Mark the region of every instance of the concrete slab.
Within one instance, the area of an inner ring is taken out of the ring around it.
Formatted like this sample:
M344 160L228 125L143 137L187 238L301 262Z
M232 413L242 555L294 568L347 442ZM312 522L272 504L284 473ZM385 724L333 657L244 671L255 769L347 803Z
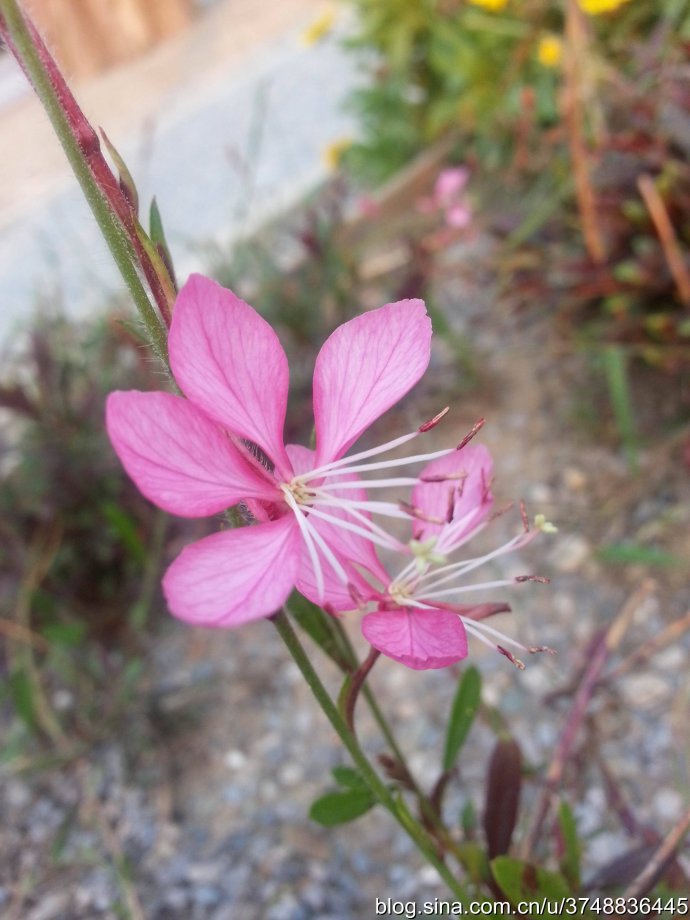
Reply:
M355 68L334 39L306 48L300 37L322 7L313 0L283 0L278 4L257 4L251 0L221 0L203 13L189 31L144 58L74 87L81 105L95 124L102 125L124 156L138 184L144 206L156 193L176 261L184 272L201 264L200 246L212 240L225 245L298 200L326 174L321 152L330 141L354 133L353 121L342 111L342 100L355 82ZM6 59L0 72L0 142L3 166L0 176L0 343L7 340L38 299L58 297L68 312L81 315L103 302L104 292L120 288L119 277L36 98L22 90Z

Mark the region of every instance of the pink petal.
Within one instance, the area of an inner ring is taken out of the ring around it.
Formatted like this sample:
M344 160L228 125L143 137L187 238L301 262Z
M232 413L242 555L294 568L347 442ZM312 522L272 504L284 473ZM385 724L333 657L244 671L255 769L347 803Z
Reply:
M175 616L192 624L231 628L252 620L272 615L287 598L295 584L298 563L299 537L294 517L288 515L274 522L219 532L187 546L168 569L163 580L163 588L170 610Z
M286 356L273 329L256 311L233 293L201 275L192 275L180 292L175 304L169 340L170 360L175 379L188 398L212 418L235 435L248 439L259 445L274 463L280 478L289 478L291 473L283 443L283 432L289 384L289 374Z
M373 543L365 538L312 515L308 518L310 524L326 542L347 573L350 582L363 599L377 598L377 593L356 566L364 568L384 585L390 580L379 560ZM350 591L322 554L319 555L324 581L324 595L320 597L310 553L303 544L297 586L298 590L315 603L331 605L336 611L353 610L357 605ZM287 452L297 475L314 468L315 452L299 445L288 445ZM366 490L337 490L329 487L329 492L337 497L358 501L366 498ZM322 509L340 520L353 520L344 509L326 507ZM354 481L358 478L354 475L338 477L339 482Z
M363 635L372 646L391 658L417 670L422 670L446 667L466 657L468 652L466 633L460 618L452 613L436 610L409 610L398 609L376 611L365 616L362 622Z
M261 475L243 458L224 433L198 409L185 399L163 392L119 392L111 393L106 404L106 427L113 446L128 474L147 498L168 512L186 517L202 517L219 512L247 497L276 499L280 494L269 478Z
M317 462L321 464L342 456L370 424L405 395L421 377L428 365L430 355L431 325L422 300L403 300L364 314L342 325L327 339L317 358L314 375L313 395L317 442Z
M421 479L436 476L448 476L466 474L466 478L436 482L421 482L413 489L412 504L428 517L445 520L449 511L451 492L454 497L451 525L443 525L419 521L415 522L415 538L421 540L448 533L451 526L453 544L461 540L487 518L493 505L493 496L490 489L493 473L493 462L488 449L483 445L470 444L461 450L432 461L420 472ZM459 528L459 522L467 516L466 522Z

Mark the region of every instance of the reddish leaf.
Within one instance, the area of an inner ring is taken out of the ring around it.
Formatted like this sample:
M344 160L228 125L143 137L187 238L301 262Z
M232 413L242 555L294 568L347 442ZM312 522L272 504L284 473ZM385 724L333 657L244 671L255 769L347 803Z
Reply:
M520 748L515 740L498 740L491 758L488 776L484 817L484 830L488 846L489 860L508 852L512 836L517 820L522 777L522 756Z

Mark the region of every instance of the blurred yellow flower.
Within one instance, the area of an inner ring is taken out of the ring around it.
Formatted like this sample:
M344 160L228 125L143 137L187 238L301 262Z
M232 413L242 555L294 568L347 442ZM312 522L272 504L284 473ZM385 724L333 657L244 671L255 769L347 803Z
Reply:
M585 13L592 16L602 15L616 10L629 0L578 0L578 4Z
M553 34L546 34L540 40L536 52L539 63L546 68L555 68L559 66L562 58L563 48L562 42L560 38Z
M317 43L332 31L334 25L337 17L337 12L335 6L331 5L325 7L318 17L303 31L301 38L303 45L311 46Z
M353 142L350 138L340 138L328 144L322 151L322 159L327 169L331 172L337 170L340 164L343 154L351 147Z
M471 4L494 12L502 10L507 6L508 0L468 0Z

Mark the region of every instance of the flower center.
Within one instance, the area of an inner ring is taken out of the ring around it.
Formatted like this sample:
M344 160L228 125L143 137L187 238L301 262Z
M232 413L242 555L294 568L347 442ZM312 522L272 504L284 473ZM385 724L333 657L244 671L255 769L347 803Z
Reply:
M291 494L295 501L300 506L305 506L310 507L313 503L316 497L314 490L309 488L299 477L295 477L290 483L285 483L280 486L284 493L287 491Z
M413 594L412 590L409 584L393 581L388 587L388 592L394 602L400 606L408 606Z

